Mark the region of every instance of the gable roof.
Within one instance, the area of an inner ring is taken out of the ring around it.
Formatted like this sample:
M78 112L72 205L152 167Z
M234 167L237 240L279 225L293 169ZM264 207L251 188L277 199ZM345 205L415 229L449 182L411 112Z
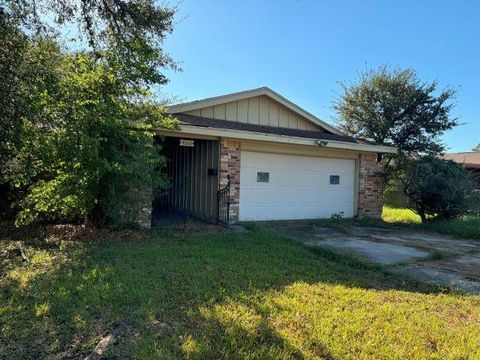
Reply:
M297 114L305 118L315 124L325 129L333 134L344 136L344 134L338 129L315 116L271 89L267 87L262 87L254 89L248 90L229 94L178 104L167 107L167 112L174 114L200 109L205 107L218 105L233 101L237 101L257 96L265 96L276 101Z
M480 168L480 152L460 152L458 153L448 153L443 156L444 159L448 160L452 160L469 168Z

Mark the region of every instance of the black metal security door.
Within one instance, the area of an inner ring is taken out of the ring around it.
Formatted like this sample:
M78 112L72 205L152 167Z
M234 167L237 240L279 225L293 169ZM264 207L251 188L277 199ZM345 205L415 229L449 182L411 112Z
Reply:
M222 225L227 226L230 224L230 185L231 181L230 179L230 175L227 175L227 185L223 188L217 191L218 206L217 209L218 209L217 222Z
M192 139L173 137L157 138L157 140L162 147L161 154L166 157L166 165L162 170L169 182L169 186L167 190L160 191L154 203L154 215L159 218L168 217L171 213L186 214L212 222L216 222L218 216L217 203L219 155L219 145L218 140Z

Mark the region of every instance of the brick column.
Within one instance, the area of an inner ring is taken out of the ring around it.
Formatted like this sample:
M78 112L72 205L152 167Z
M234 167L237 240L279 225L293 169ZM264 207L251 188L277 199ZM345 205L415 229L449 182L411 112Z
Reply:
M240 141L221 138L220 141L220 187L226 186L227 182L227 175L230 175L231 180L230 195L230 199L231 203L230 208L230 220L233 224L238 221L239 211L239 202L240 180L240 155L241 145Z
M374 153L361 153L359 160L359 177L358 210L357 214L361 217L362 216L381 217L383 204L383 166L381 162L377 162L377 155Z

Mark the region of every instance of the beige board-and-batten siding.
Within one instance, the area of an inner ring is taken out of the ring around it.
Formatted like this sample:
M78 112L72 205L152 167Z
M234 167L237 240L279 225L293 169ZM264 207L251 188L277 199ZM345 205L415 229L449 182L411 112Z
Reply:
M260 95L246 99L239 100L183 112L186 114L221 120L225 120L277 127L290 128L294 129L324 131L321 127L306 119L288 108L264 95Z

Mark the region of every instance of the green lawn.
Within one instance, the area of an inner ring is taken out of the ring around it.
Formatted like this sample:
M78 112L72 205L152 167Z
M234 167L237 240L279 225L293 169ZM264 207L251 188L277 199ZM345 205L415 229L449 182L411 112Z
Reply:
M480 297L455 293L441 293L438 289L390 274L387 270L328 252L310 250L253 226L252 232L239 234L192 230L183 235L170 232L152 234L151 238L133 237L127 240L49 241L41 246L37 241L25 246L30 261L28 265L6 250L14 245L8 240L1 240L0 246L3 256L0 281L0 358L81 358L89 354L101 338L114 329L118 338L105 355L118 358L273 359L296 358L359 359L480 358Z
M402 209L398 208L384 207L383 209L382 220L387 223L395 225L402 225L423 230L433 231L441 233L480 240L480 216L464 216L454 219L448 220L434 221L422 224L419 216L409 209Z

